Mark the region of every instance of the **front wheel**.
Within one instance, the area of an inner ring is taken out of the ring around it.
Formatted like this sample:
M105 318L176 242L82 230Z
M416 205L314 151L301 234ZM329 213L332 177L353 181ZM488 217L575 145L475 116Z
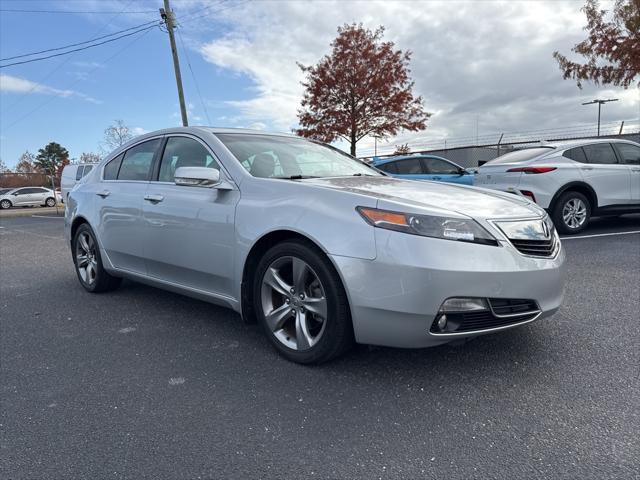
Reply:
M11 208L12 204L10 201L5 199L5 200L0 201L0 209L7 209Z
M72 247L74 263L78 278L82 286L88 291L94 293L104 292L116 289L120 284L122 279L111 275L104 269L98 245L94 235L89 225L85 223L79 226L73 238Z
M56 202L54 198L49 197L49 198L46 199L45 204L48 207L54 207L56 204Z
M347 297L341 282L332 265L323 253L309 243L302 241L287 241L272 247L262 258L257 266L253 289L254 305L258 318L271 342L282 355L295 362L304 364L325 362L345 352L353 344L353 333Z
M552 217L555 225L559 232L566 234L575 234L584 230L588 225L591 214L591 210L592 206L586 196L581 193L573 191L569 191L562 194L558 199L552 211Z

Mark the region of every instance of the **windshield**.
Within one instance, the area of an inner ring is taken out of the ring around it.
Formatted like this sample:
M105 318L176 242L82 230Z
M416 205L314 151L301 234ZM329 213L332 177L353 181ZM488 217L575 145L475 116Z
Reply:
M524 161L529 160L547 153L551 152L555 147L535 147L537 148L532 148L520 150L508 153L486 163L487 164L494 165L508 163L515 163Z
M359 161L331 147L300 138L249 134L237 134L233 133L216 135L252 176L264 178L306 178L363 175L380 176L381 174Z

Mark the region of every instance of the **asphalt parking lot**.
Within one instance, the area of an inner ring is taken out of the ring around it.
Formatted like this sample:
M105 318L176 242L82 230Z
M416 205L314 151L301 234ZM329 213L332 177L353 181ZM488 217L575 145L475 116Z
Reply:
M3 218L0 222L0 268L1 478L309 478L640 478L640 215L597 220L583 236L564 241L570 269L564 306L556 316L518 329L479 338L464 345L417 350L358 347L347 356L320 367L303 367L280 359L255 325L244 325L232 311L128 281L115 293L96 295L85 293L75 277L68 248L63 239L61 218Z

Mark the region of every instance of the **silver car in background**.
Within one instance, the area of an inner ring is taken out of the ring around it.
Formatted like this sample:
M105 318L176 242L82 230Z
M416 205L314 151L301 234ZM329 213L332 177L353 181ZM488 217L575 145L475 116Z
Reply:
M0 209L7 209L13 207L42 206L52 207L56 205L56 200L60 200L60 195L49 188L39 187L19 187L21 188L5 189L0 190Z
M122 276L233 308L245 319L259 321L271 342L287 359L302 363L319 363L334 358L355 342L396 347L426 347L519 326L553 314L562 305L565 255L554 227L544 210L528 200L511 194L433 182L416 182L391 178L329 146L297 137L242 130L188 127L157 131L137 138L106 157L69 195L65 224L79 281L86 290L97 293L117 288Z

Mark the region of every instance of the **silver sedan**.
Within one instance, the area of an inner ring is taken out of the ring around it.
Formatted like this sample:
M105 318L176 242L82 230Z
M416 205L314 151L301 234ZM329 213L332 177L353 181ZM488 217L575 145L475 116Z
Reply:
M471 187L393 179L330 146L292 136L242 130L189 127L158 131L136 138L107 157L70 193L66 213L65 228L80 284L90 293L116 289L125 277L236 309L246 321L259 321L272 344L286 357L300 363L322 363L346 351L354 342L397 347L426 347L519 326L553 314L562 305L565 255L553 225L543 210L523 197Z

